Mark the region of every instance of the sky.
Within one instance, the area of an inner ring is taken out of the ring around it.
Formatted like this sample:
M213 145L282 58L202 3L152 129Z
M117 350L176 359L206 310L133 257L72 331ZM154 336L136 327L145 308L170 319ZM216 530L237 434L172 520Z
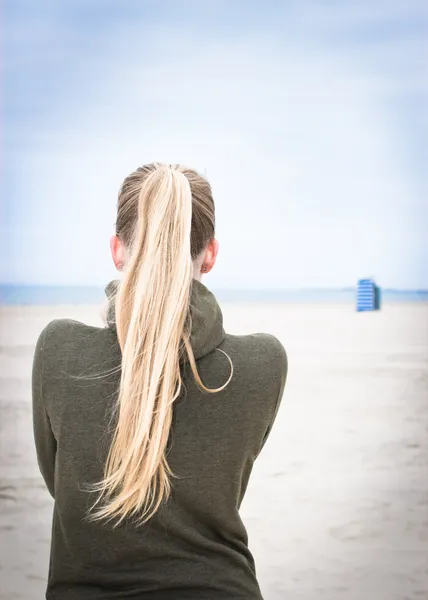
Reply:
M0 270L1 283L72 285L101 285L115 276L109 253L109 237L113 233L118 190L124 178L137 167L150 161L179 162L200 170L211 182L217 211L217 237L221 247L216 266L204 282L217 288L279 289L353 286L359 277L374 276L381 286L404 289L428 289L428 101L428 4L423 0L353 0L338 2L324 0L242 1L222 0L61 0L6 0L3 4L1 130L1 229L4 247Z

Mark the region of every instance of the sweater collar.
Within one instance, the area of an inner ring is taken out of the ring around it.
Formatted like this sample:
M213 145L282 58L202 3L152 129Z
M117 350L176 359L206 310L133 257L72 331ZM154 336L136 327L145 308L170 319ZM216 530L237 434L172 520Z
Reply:
M224 341L225 335L223 327L223 316L219 305L213 293L209 291L207 287L198 280L193 279L190 302L190 309L192 324L190 340L195 359L199 359L213 351L216 348ZM108 299L107 322L108 327L116 331L115 304L115 298L119 284L119 280L113 280L106 286L105 291Z

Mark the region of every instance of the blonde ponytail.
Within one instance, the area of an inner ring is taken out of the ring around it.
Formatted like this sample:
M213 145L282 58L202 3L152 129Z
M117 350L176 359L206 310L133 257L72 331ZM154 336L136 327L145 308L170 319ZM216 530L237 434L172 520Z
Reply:
M116 316L118 340L122 351L122 370L118 401L117 423L102 482L97 487L100 496L94 507L93 519L114 519L118 525L124 518L137 515L140 522L148 521L170 493L170 470L165 456L172 418L172 404L179 394L181 387L179 356L183 343L188 348L189 332L185 331L188 314L193 272L191 249L192 194L189 182L183 173L168 166L157 165L144 180L139 195L138 217L126 272L116 299Z

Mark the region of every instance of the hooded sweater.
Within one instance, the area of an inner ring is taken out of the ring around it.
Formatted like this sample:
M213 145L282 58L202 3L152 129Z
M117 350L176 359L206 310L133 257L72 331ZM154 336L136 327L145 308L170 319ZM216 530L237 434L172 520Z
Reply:
M233 335L225 334L221 310L213 294L199 281L193 280L190 305L192 327L190 340L202 381L209 388L221 387L230 377L229 356L233 364L233 377L224 390L210 394L199 389L187 361L182 368L183 391L174 403L167 459L174 475L170 497L147 523L141 525L127 519L120 525L91 521L87 514L97 497L89 487L103 479L106 458L113 438L113 418L120 379L121 352L116 333L114 299L117 282L111 282L105 290L110 300L106 327L100 328L67 319L54 320L45 327L37 341L33 367L33 411L35 442L40 470L54 501L51 553L46 598L52 600L99 600L118 599L165 600L262 600L256 577L254 560L248 546L247 534L239 512L254 462L269 435L283 392L287 371L287 358L282 344L271 334Z

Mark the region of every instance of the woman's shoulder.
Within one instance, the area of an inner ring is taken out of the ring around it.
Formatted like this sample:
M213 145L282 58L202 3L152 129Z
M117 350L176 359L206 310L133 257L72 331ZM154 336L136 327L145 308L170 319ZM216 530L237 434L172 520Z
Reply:
M288 359L286 350L282 342L273 334L260 332L244 335L236 335L228 334L226 335L224 344L236 357L240 357L250 366L265 368L278 367L279 371L287 370Z
M117 336L108 327L95 327L73 319L54 319L45 326L38 337L34 354L33 365L33 370L42 372L47 379L52 375L58 376L60 372L70 373L75 371L79 372L93 363L98 363L111 358L113 348L116 349L117 343Z
M36 345L36 352L42 352L51 356L62 355L68 350L75 352L77 348L81 348L83 343L92 345L105 343L105 335L112 335L111 331L106 327L99 327L90 325L73 319L65 318L51 320L39 334Z
M102 329L99 327L95 327L73 319L65 318L58 318L51 321L45 326L39 335L39 339L42 339L46 342L51 342L55 340L59 340L63 342L67 337L81 333L87 333L92 331L96 331Z
M287 353L282 342L274 334L259 332L258 333L254 333L243 335L226 334L225 340L232 345L245 350L259 352L267 352L270 354L274 354L283 355Z

